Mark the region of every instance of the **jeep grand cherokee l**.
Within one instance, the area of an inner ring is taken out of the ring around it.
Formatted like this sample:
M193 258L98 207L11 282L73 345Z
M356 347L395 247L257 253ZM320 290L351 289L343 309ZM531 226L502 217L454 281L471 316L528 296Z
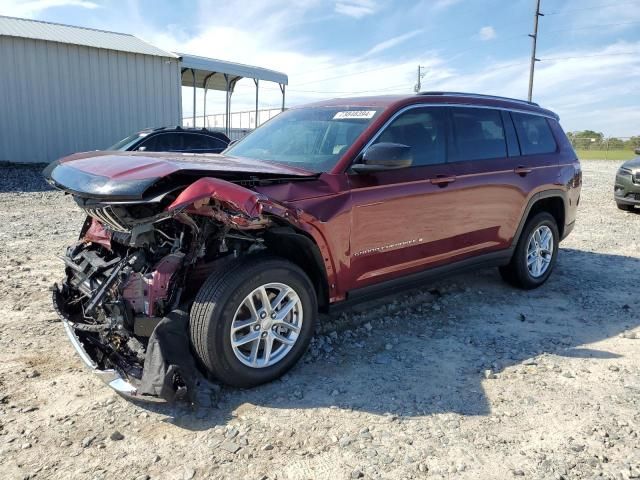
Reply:
M294 365L306 349L314 331L318 311L345 300L353 300L471 267L497 266L506 282L528 290L546 282L556 262L559 242L573 229L580 194L581 174L580 164L554 113L530 102L482 95L434 92L416 95L337 99L290 109L271 120L221 155L162 154L109 152L74 155L55 162L44 171L51 184L71 194L87 215L79 240L66 251L64 280L53 288L54 304L81 359L122 395L170 398L192 391L197 370L232 386L251 387L277 378Z

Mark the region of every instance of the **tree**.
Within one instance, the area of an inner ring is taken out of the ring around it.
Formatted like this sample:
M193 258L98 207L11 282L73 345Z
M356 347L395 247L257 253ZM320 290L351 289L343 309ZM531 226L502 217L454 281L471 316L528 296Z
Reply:
M607 149L610 150L620 150L624 149L624 141L620 139L615 137L612 137L607 139Z

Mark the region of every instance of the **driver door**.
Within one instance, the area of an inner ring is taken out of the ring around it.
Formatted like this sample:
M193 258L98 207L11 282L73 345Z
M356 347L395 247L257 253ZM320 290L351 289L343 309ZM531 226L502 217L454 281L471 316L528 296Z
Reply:
M450 135L450 126L446 107L411 107L397 116L383 128L373 143L389 142L407 145L412 149L413 162L411 167L371 173L349 173L353 205L350 250L351 289L358 288L402 276L445 262L454 251L464 248L464 239L456 238L456 221L455 207L456 185L453 167L446 162Z

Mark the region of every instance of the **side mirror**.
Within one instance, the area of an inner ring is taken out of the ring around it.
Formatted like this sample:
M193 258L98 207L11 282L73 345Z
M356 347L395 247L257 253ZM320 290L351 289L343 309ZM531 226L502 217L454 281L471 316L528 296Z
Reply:
M373 145L366 150L363 154L360 162L356 163L351 166L352 170L357 173L369 173L406 168L411 166L413 161L411 147L403 144L393 143L379 143Z
M136 149L138 151L139 151L143 152L147 150L147 147L145 146L141 146Z

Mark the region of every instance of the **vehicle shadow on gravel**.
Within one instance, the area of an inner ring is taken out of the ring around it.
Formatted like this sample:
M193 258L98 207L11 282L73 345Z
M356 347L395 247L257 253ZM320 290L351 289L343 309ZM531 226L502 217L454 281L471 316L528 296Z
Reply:
M640 269L640 259L563 248L555 271L546 285L534 291L520 291L503 284L495 268L453 277L398 295L387 297L329 316L330 330L315 339L311 350L293 371L280 380L247 391L223 387L221 393L212 390L213 408L192 409L179 405L140 404L145 408L167 415L171 423L189 430L204 430L225 424L243 403L271 409L344 409L386 415L409 417L451 412L463 415L487 415L492 410L483 389L483 382L499 381L504 376L534 376L537 367L556 372L560 382L573 378L576 372L560 370L552 358L558 356L610 361L620 356L614 353L582 346L617 335L640 324L639 307L630 279L636 278ZM535 403L536 399L523 392L522 407ZM517 365L517 373L506 369Z
M0 194L5 193L14 193L19 192L28 193L50 191L54 189L45 180L41 172L46 165L30 166L4 166L0 165Z

